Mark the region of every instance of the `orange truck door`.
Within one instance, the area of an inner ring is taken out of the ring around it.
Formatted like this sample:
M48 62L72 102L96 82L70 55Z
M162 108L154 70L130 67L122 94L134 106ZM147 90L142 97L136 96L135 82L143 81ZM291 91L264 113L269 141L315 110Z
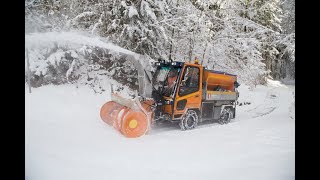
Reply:
M200 109L201 105L202 95L202 67L199 65L195 65L191 64L193 65L185 65L185 68L184 68L182 77L179 83L179 87L178 87L174 104L174 113L175 115L180 114L184 114L184 112L188 109Z

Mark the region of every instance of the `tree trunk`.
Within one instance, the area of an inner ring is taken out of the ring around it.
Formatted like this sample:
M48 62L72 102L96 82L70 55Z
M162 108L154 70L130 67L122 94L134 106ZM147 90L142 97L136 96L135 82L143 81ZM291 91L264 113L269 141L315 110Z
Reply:
M173 46L173 42L171 39L170 49L169 56L169 60L172 60ZM174 37L174 29L172 29L172 33L171 36L173 40Z

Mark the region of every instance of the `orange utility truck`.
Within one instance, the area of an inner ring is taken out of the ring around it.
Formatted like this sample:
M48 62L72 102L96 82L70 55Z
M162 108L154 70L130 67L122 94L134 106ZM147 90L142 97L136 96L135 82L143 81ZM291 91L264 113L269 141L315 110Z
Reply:
M138 137L144 134L150 130L152 125L158 122L179 122L181 130L187 130L195 128L199 122L210 120L219 122L221 124L229 123L231 119L235 118L236 112L236 101L239 96L237 89L239 85L237 81L238 76L219 71L209 70L204 67L196 60L192 63L173 61L168 61L160 60L154 64L155 71L153 74L142 69L141 65L137 65L139 85L139 92L134 99L127 99L112 91L111 100L102 106L100 113L101 120L114 127L126 137Z

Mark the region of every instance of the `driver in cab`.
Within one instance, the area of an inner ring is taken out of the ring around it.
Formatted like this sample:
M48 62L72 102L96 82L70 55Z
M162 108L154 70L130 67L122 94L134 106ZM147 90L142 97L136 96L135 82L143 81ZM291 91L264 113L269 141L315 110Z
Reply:
M170 95L174 87L175 83L176 79L177 81L178 74L177 70L173 69L168 73L167 83L165 84L167 84L167 88L165 89L164 94L168 96Z

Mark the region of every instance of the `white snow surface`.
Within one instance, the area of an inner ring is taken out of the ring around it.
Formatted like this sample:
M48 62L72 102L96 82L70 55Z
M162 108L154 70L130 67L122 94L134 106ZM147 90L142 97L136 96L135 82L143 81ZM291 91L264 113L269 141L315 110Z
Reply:
M258 86L252 90L242 84L239 88L240 95L239 102L251 102L249 105L238 106L236 118L226 125L211 123L200 124L195 130L181 131L175 126L155 127L150 133L139 138L132 139L126 138L114 129L103 122L99 115L100 107L106 102L110 100L110 90L100 94L94 94L92 90L85 86L77 88L72 85L64 85L56 86L50 85L32 89L32 94L28 93L27 86L25 93L25 111L26 115L25 124L25 175L27 180L68 180L72 179L85 180L117 179L122 180L130 179L145 180L155 179L160 180L166 179L185 180L210 180L214 179L225 180L290 180L295 179L295 120L292 116L292 109L294 85L286 85L270 80L267 86Z

